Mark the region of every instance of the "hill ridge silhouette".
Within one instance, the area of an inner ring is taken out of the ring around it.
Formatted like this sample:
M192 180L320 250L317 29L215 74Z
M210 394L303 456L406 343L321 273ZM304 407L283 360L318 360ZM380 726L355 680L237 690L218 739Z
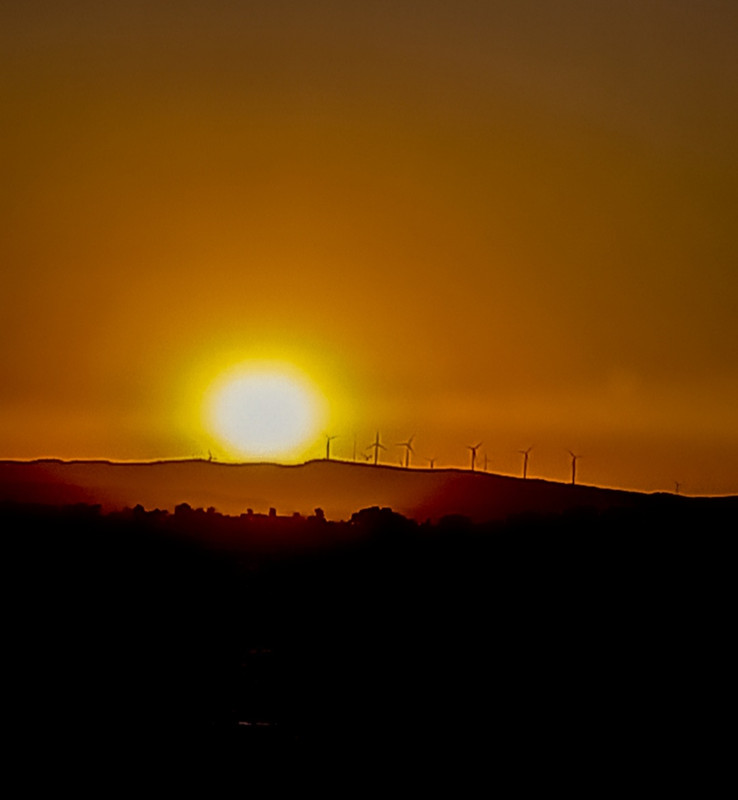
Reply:
M632 508L665 504L717 501L721 498L693 497L658 492L650 493L581 484L574 485L540 478L524 478L496 473L476 472L454 467L431 469L357 463L349 461L317 459L298 464L279 464L270 462L238 463L195 459L144 461L123 461L43 458L30 461L0 460L0 500L60 504L82 502L99 504L109 511L139 505L170 510L182 502L195 507L213 507L220 512L234 516L250 509L263 513L274 507L280 514L311 513L317 507L323 508L328 519L348 520L355 511L370 506L388 507L416 521L437 520L448 515L463 515L475 522L493 521L520 514L552 514L585 507L597 510L619 507Z

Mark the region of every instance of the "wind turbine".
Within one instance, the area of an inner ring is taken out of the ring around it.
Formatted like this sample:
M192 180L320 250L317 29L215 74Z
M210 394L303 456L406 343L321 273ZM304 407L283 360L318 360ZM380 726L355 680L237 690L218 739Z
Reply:
M375 440L367 449L374 449L374 465L377 465L378 461L378 457L379 449L386 450L386 447L380 443L379 438L379 434L377 431L376 435Z
M527 471L529 456L532 446L525 450L517 451L523 455L523 479L527 479Z
M675 494L678 495L680 494L680 489L681 485L680 482L676 481L674 482L675 486Z
M572 458L572 478L571 482L574 486L576 477L576 463L580 456L573 453L572 451L568 450L568 451Z
M423 459L429 462L429 466L431 470L434 469L436 458L432 458L426 457Z
M480 442L474 446L466 446L471 452L471 471L474 471L475 468L476 454L477 449L481 446L482 442Z
M409 468L410 458L410 453L415 451L412 446L412 442L414 438L413 434L406 442L396 443L396 446L406 448L404 466L405 468Z
M329 436L331 435L327 435L325 436L326 440L326 460L330 460L330 442L334 439L339 437L337 435Z
M484 462L483 471L487 472L488 466L488 455L485 451L484 458Z

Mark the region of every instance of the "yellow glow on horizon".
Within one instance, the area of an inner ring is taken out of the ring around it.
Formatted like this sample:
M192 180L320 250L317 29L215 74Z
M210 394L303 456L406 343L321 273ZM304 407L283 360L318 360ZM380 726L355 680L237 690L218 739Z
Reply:
M237 457L289 459L299 458L316 440L325 424L327 413L327 400L307 376L288 364L269 362L245 362L225 371L209 386L202 409L204 426L217 443L230 455Z

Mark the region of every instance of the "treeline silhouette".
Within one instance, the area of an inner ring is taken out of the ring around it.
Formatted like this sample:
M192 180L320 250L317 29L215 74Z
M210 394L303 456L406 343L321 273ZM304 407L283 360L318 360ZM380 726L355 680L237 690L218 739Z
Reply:
M0 510L13 615L9 635L16 731L54 752L79 747L99 757L119 753L132 743L183 740L214 744L251 759L265 755L381 752L478 755L501 762L534 754L541 769L562 769L582 761L611 770L617 762L668 757L711 729L732 682L736 499L675 503L671 500L642 509L576 510L558 515L520 515L490 525L473 524L463 516L444 517L438 524L418 524L386 508L363 508L345 522L328 522L319 508L309 517L248 514L234 517L182 504L171 513L137 507L106 515L90 504L61 507L4 503Z

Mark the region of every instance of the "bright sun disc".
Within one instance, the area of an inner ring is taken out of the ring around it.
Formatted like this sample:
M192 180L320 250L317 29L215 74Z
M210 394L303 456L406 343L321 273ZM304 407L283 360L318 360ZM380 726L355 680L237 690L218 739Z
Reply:
M286 371L268 370L242 370L224 377L212 390L208 407L209 422L213 433L231 450L239 454L251 456L289 456L295 454L315 437L320 424L321 404L319 395L305 379Z

